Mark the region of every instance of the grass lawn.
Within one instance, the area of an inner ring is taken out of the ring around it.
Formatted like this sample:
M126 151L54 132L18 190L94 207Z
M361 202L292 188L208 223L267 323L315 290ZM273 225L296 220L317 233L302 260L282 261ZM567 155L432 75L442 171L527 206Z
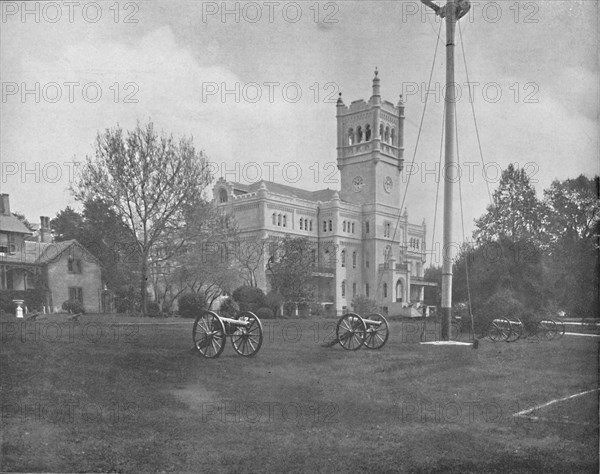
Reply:
M89 315L69 323L63 315L28 324L4 315L1 335L2 471L103 472L424 472L486 473L527 472L598 472L598 391L539 409L528 418L515 418L513 413L598 387L598 338L568 336L549 342L492 343L483 339L478 349L419 345L418 322L391 322L389 341L382 350L347 352L339 346L324 348L319 344L332 335L335 320L264 321L265 340L256 358L238 357L229 343L220 358L207 361L191 349L191 322L183 320L129 320L129 325L116 325L128 319Z

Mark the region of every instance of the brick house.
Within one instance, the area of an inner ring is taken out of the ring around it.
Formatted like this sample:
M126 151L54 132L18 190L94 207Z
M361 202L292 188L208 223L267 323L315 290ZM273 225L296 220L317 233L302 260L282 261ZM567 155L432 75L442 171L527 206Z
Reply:
M109 308L103 307L103 290L100 262L76 240L53 242L49 227L49 218L42 215L37 237L17 218L10 213L9 195L3 193L0 197L0 295L3 301L15 299L24 299L30 311L38 310L42 307L57 309L66 300L78 300L82 302L86 312L104 312Z

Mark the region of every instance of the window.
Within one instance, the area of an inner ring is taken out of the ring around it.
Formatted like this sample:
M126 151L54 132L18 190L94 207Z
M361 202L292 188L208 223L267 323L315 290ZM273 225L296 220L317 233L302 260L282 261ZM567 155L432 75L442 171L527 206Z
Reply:
M356 136L356 141L357 143L361 143L363 140L363 133L362 128L360 125L357 129Z
M317 262L317 256L316 251L317 250L313 249L311 251L312 260L313 264L316 264Z
M69 257L68 262L68 271L71 273L77 273L81 274L82 272L82 263L80 259L74 259L71 257Z
M365 288L365 294L368 299L369 296L369 292L370 288L368 283L366 283Z
M383 286L383 298L387 298L387 289L388 291L387 283L384 283Z
M370 125L367 124L365 130L365 141L370 141L371 137L371 130Z
M352 255L352 262L353 268L356 268L357 260L357 253L355 250Z
M286 219L287 217L284 213L283 218L283 227L286 227Z
M309 222L309 231L312 231L313 229L313 222L311 219Z
M350 128L348 132L348 145L353 145L354 143L354 132L353 128Z
M300 230L303 230L303 225L304 221L303 218L300 218L300 221L299 226Z
M387 221L384 225L384 237L388 237L387 238L391 237L391 224L388 222Z
M352 223L351 226L351 233L354 233L355 231L355 223Z
M356 296L356 283L354 282L352 286L353 297L354 296Z
M282 218L281 214L278 214L277 225L280 226L281 226L281 218Z
M221 189L219 193L219 202L221 203L225 203L228 201L228 197L227 192L225 189Z
M346 221L343 221L343 232L346 232Z
M272 216L272 224L275 225L276 225L276 213L273 213Z
M396 129L392 128L391 133L391 144L395 146L396 144L395 130Z
M0 233L0 253L8 253L9 251L9 234L4 233Z
M82 287L70 287L68 288L69 294L69 300L78 301L82 303L83 303L83 291Z
M332 231L332 220L329 220L329 231Z
M345 267L346 261L346 251L344 248L341 253L341 266L344 267Z
M341 285L341 296L344 297L346 296L346 281L344 280Z
M368 234L370 232L369 223L367 220L365 223L365 232Z

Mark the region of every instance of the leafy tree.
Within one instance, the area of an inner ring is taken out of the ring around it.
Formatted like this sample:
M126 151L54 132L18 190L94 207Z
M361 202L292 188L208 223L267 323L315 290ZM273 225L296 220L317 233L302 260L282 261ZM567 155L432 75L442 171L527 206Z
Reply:
M314 291L314 287L311 282L312 271L314 265L312 253L312 246L309 240L305 238L288 238L283 239L277 251L277 258L273 258L270 268L272 275L272 288L283 297L286 302L300 303L309 302L313 299Z
M371 313L377 312L378 308L375 300L369 298L363 295L358 295L353 298L351 305L354 311L361 316L365 316Z
M489 205L485 214L475 221L476 227L474 237L478 243L498 240L500 237L506 238L513 242L522 241L529 241L537 245L541 243L543 231L543 218L545 214L544 206L537 198L534 190L524 169L517 169L511 164L503 171L498 189L493 193L493 204Z
M138 247L140 259L139 271L142 312L146 315L147 301L148 268L152 252L169 233L176 235L182 225L186 208L192 208L203 201L202 193L211 180L204 156L195 150L192 139L183 138L177 142L170 136L156 134L152 122L142 127L138 124L132 131L125 132L119 126L97 134L94 157L87 157L78 179L71 188L75 198L83 202L89 199L101 199L119 217ZM183 243L177 236L168 250L177 250L177 245ZM168 259L171 255L161 255L160 259Z

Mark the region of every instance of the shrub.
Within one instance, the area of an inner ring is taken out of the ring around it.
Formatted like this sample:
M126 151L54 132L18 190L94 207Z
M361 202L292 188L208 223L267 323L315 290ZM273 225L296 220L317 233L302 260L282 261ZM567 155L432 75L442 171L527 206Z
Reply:
M147 316L150 317L160 317L162 316L162 312L160 306L157 302L153 301L149 301L147 304Z
M474 317L485 325L489 324L493 319L503 317L522 317L525 309L523 304L517 299L511 291L505 289L501 289L495 293L483 303L477 313L474 312Z
M233 298L229 297L223 300L219 309L219 315L224 317L231 318L235 318L240 311L240 307L236 301Z
M82 303L78 300L68 300L62 303L62 309L71 313L85 313L84 308Z
M200 312L206 309L206 302L204 298L200 295L196 293L187 293L182 295L178 298L179 314L182 318L196 318Z
M258 309L266 306L266 297L264 293L260 288L247 286L242 286L233 291L232 298L238 303L241 311L250 311L254 312Z
M325 315L325 311L322 304L317 303L311 303L310 306L310 314L314 316L323 316Z
M262 307L264 308L259 308L256 312L257 317L260 319L274 319L274 313L271 309L267 307Z
M280 316L284 316L279 314L282 305L284 301L283 296L275 291L270 291L265 298L265 307L270 308L273 312L275 316L279 315Z
M141 304L141 299L140 292L132 287L130 286L128 287L124 287L118 288L115 292L115 307L117 312L120 313L135 312L140 310Z
M360 295L353 298L351 305L354 312L362 316L379 311L377 305L375 301L363 295Z
M24 300L22 307L25 311L25 306L31 311L40 310L45 303L45 295L43 289L37 289L23 290L4 290L0 291L0 310L7 313L14 314L17 306L13 302L13 300Z

